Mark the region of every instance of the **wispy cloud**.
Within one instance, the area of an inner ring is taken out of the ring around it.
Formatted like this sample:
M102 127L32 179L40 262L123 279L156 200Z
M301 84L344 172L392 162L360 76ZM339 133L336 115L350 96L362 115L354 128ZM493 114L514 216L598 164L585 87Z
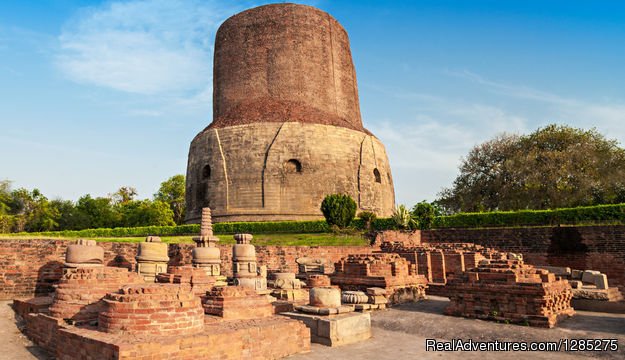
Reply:
M217 27L226 18L247 6L244 2L201 1L197 0L136 0L132 1L114 1L100 7L87 8L77 14L64 28L59 38L60 50L56 59L61 70L76 82L96 85L126 92L144 94L200 93L211 83L212 45Z
M493 81L466 70L458 72L447 71L448 75L462 78L483 86L487 90L506 96L518 99L530 100L547 106L543 111L545 118L549 117L553 121L584 128L596 128L611 138L617 138L621 143L625 143L625 101L596 102L564 96L526 86Z

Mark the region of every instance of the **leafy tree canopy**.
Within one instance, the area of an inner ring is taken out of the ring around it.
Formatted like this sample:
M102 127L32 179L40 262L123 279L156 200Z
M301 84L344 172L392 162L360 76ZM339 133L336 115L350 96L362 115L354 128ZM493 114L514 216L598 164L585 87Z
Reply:
M585 130L562 125L550 125L539 129L528 135L502 135L474 147L462 161L459 174L451 187L442 190L436 203L442 207L447 213L504 210L537 209L545 209L625 202L625 150L621 148L616 140L607 139L595 129Z
M180 174L172 177L161 183L159 190L154 196L154 200L163 202L168 204L174 215L174 220L177 224L181 224L184 222L185 212L185 176Z

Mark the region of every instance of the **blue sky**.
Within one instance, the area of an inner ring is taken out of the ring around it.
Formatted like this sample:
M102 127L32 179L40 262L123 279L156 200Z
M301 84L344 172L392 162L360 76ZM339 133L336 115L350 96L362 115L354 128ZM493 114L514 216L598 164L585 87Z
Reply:
M348 31L358 79L362 114L365 125L385 143L393 172L398 203L413 204L421 200L433 200L440 189L453 183L461 157L473 146L502 132L525 133L552 122L586 128L595 127L606 136L625 142L625 1L431 1L323 1L307 2L332 14ZM216 29L225 18L243 9L265 3L252 1L135 0L125 1L30 1L7 0L0 2L0 152L0 179L12 179L14 187L38 188L50 198L60 197L75 200L83 194L106 195L125 185L137 187L140 197L150 197L166 177L185 172L189 141L211 121L212 48Z

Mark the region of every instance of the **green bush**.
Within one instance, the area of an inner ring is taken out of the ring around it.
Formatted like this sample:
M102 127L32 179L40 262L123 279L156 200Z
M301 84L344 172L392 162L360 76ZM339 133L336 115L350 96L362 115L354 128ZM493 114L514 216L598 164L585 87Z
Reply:
M407 230L416 228L417 224L415 220L413 219L412 215L404 205L398 205L395 209L391 218L394 224L394 227L397 228Z
M434 206L426 201L423 201L418 203L412 208L411 213L417 222L419 229L423 230L432 228L433 223L436 216L436 210Z
M461 228L494 227L535 226L543 226L563 224L599 224L608 222L611 223L625 223L625 204L615 204L613 205L601 205L585 207L565 208L550 210L529 210L502 212L464 213L460 213L448 216L441 216L434 219L433 228Z
M376 213L368 211L364 211L358 214L358 216L361 221L362 219L363 225L363 229L366 230L371 230L373 222L377 219Z
M353 220L356 213L357 206L355 201L348 195L340 194L333 194L331 195L327 195L322 202L321 206L321 210L327 222L330 226L335 225L341 228L347 228Z
M94 229L58 231L31 233L18 233L12 235L30 235L68 237L132 237L153 235L160 236L171 236L192 235L199 234L200 228L198 224L192 224L188 225L133 227L105 228ZM324 220L317 221L292 221L270 222L253 222L219 223L213 224L213 229L216 234L250 233L254 234L273 233L320 233L329 232L329 226Z

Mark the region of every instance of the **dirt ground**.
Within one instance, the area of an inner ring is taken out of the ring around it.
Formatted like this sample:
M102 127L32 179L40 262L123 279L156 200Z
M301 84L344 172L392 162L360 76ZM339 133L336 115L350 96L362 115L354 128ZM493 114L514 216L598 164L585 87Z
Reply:
M372 313L373 338L365 342L333 348L313 344L311 353L292 356L288 359L314 360L319 359L377 359L381 360L414 359L500 359L504 357L508 359L567 359L593 357L604 359L625 359L625 314L610 314L579 311L575 317L562 321L556 329L544 329L445 316L442 312L447 302L446 298L431 297L428 301L395 307L389 310ZM425 345L426 339L448 340L457 339L480 341L557 341L561 339L617 339L620 349L616 352L441 352L426 351ZM10 360L47 359L44 353L25 338L17 328L10 302L0 302L0 347L0 358Z

